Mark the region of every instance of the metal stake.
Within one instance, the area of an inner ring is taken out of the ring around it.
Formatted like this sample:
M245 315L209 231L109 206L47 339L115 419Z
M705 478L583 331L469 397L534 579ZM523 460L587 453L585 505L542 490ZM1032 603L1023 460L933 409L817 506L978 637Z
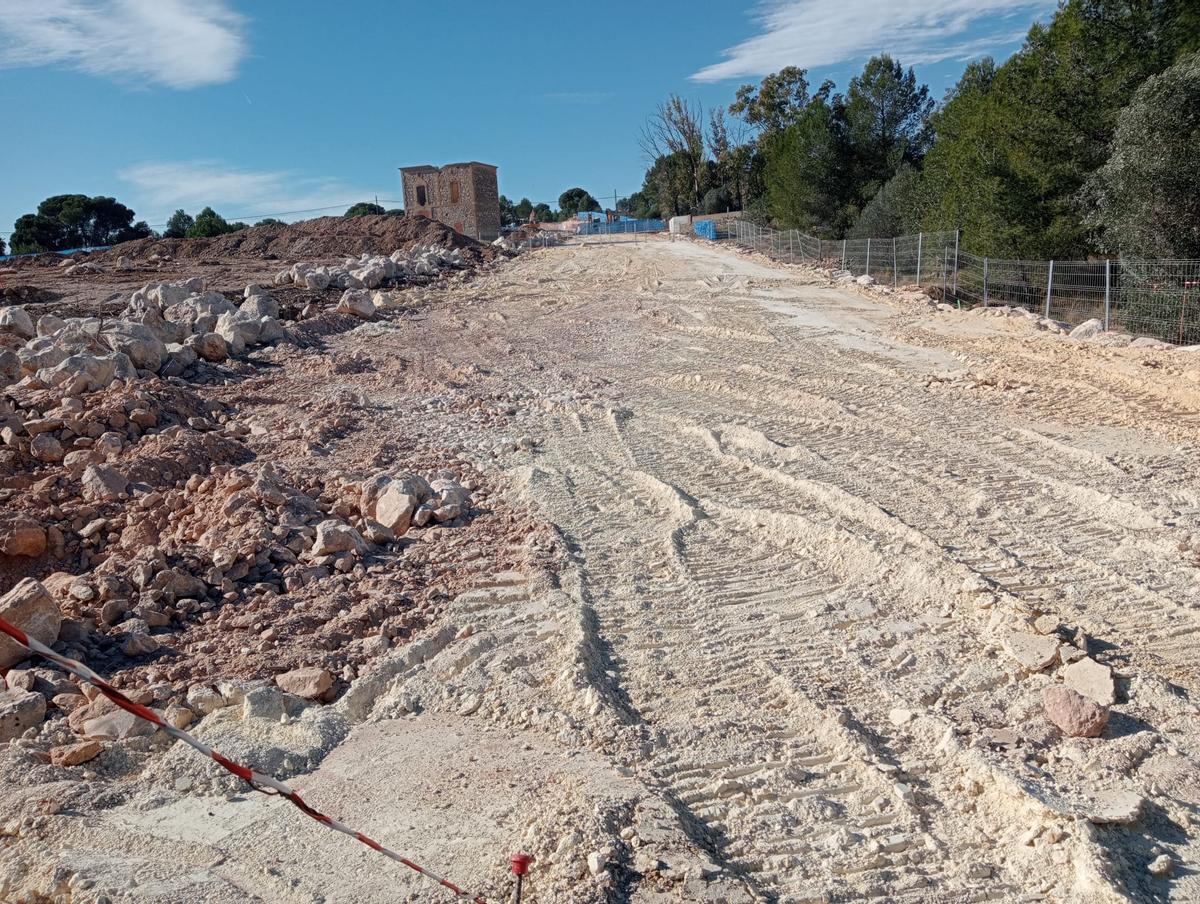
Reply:
M1106 259L1105 264L1105 302L1104 325L1105 332L1110 329L1111 299L1111 259Z
M898 288L898 279L897 256L896 248L897 244L896 237L893 237L893 282L894 288Z
M988 258L985 256L983 266L983 305L986 309L988 305Z
M954 267L952 285L952 290L957 298L957 280L959 260L959 242L960 230L956 227L955 234L954 259Z
M1051 300L1052 286L1054 267L1054 262L1052 259L1049 263L1045 310L1045 317L1050 318Z
M921 269L922 259L923 233L919 232L918 239L917 264L916 271L916 286L920 286Z
M871 240L872 239L868 238L867 246L866 259L866 263L865 274L869 276L870 255L871 249Z

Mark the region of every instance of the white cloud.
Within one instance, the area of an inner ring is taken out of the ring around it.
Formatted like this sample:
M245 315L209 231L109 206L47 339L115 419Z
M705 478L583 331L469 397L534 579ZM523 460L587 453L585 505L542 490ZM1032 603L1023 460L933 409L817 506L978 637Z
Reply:
M231 81L247 51L244 19L222 0L15 0L0 0L0 67L55 65L136 85L158 84L181 89Z
M703 82L764 75L790 65L813 68L832 65L886 52L908 65L936 62L947 59L968 59L1020 39L1029 24L1010 21L1016 13L1028 17L1055 9L1056 0L892 0L886 4L875 0L768 0L757 13L763 32L722 53L725 59L693 73L692 79Z
M337 212L355 202L374 199L376 191L354 186L339 179L313 177L289 171L262 171L233 168L217 160L174 162L144 162L121 170L117 176L131 186L127 202L150 224L162 224L176 208L183 208L193 215L206 206L211 206L228 219L275 216L286 221ZM398 184L383 199L396 200L400 191Z

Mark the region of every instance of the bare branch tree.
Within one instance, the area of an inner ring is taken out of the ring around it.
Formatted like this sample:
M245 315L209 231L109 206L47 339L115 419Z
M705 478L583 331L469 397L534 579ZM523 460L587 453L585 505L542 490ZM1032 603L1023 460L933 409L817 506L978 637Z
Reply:
M673 93L666 102L659 104L655 112L648 120L642 130L639 143L644 153L652 160L667 156L673 156L686 166L694 200L698 204L701 193L705 158L704 111L700 104L687 101Z

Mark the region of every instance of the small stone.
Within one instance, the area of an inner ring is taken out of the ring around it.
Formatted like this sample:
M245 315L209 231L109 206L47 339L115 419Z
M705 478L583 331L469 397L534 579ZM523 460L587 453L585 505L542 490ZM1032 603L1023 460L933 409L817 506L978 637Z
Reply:
M1071 688L1060 685L1051 685L1044 690L1043 697L1044 710L1048 719L1067 735L1074 737L1098 737L1108 723L1109 709L1084 696Z
M1147 871L1152 875L1161 877L1168 875L1172 872L1174 865L1172 858L1166 854L1162 854L1156 858L1147 865Z
M1116 702L1115 687L1110 667L1085 657L1065 667L1061 673L1067 686L1100 704L1111 705Z
M286 692L305 699L317 699L325 695L331 689L333 681L332 676L326 669L315 667L303 667L276 676L276 682L280 689Z
M603 872L607 864L607 857L602 853L598 851L594 851L588 854L587 861L587 866L590 874L595 876Z
M178 729L186 729L195 719L195 713L187 707L173 703L167 706L164 712L164 718L167 723Z
M1013 631L1008 633L1003 639L1002 643L1007 652L1021 664L1027 671L1036 672L1045 669L1057 662L1059 642L1057 638Z
M50 750L51 761L56 765L62 767L71 767L80 765L93 759L103 751L104 747L98 740L86 740L81 742L68 745L55 747Z
M96 502L114 501L119 499L128 492L128 483L124 476L114 468L108 465L91 465L85 470L81 481L84 499Z
M1094 824L1113 825L1132 825L1138 822L1141 818L1145 801L1140 795L1129 791L1113 791L1096 794L1087 813L1087 819Z
M210 686L204 685L193 685L188 690L186 700L189 707L196 712L202 715L206 715L227 705L223 696Z
M127 738L152 735L158 730L158 726L124 710L118 709L85 721L82 725L82 734L87 738L95 740L122 740Z
M41 433L34 437L30 446L30 452L37 460L47 463L61 462L64 457L64 450L60 442L51 433Z

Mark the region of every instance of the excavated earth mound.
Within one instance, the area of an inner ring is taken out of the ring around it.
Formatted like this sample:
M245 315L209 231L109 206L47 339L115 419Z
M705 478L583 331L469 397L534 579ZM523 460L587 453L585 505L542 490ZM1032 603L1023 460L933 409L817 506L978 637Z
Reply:
M294 260L352 255L356 257L364 253L385 254L419 245L436 245L458 249L473 261L490 260L497 254L492 247L456 232L448 226L421 216L380 216L353 217L329 216L288 224L272 224L254 227L214 238L166 239L146 239L123 243L106 251L90 255L88 259L99 263L112 262L123 256L142 259L155 255L177 259L234 259L238 258Z

